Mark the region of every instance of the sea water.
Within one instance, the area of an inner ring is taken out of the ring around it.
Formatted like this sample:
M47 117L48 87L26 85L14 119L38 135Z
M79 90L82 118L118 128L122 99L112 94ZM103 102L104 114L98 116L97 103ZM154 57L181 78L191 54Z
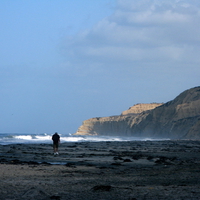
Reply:
M42 133L38 134L14 133L0 133L0 143L1 145L14 144L18 144L43 143L52 143L52 134ZM59 134L61 138L61 142L92 142L111 141L148 141L146 140L154 141L159 139L145 138L132 137L114 136L77 136L69 134ZM168 140L166 139L161 139L164 140Z

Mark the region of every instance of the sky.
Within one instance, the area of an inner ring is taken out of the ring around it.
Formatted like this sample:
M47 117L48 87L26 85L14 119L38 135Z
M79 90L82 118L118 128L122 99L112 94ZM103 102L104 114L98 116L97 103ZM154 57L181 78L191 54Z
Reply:
M82 1L78 0L0 0L0 111L1 115L0 122L0 133L52 133L56 131L61 134L70 133L75 133L84 120L95 117L101 117L117 115L137 103L150 103L154 102L165 103L173 99L182 92L193 87L199 86L200 76L200 0L86 0Z

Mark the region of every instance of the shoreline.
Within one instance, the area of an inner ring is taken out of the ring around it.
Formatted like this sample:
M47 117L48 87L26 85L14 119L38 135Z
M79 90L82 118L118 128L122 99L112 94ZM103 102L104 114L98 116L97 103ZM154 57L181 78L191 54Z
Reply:
M0 195L1 199L21 199L41 199L45 200L50 199L110 199L128 199L132 200L139 199L198 199L200 195L200 172L199 168L200 160L200 141L196 140L168 140L166 141L135 141L119 142L115 141L107 142L71 142L61 143L58 156L54 156L52 144L20 144L0 145L0 184L1 188Z

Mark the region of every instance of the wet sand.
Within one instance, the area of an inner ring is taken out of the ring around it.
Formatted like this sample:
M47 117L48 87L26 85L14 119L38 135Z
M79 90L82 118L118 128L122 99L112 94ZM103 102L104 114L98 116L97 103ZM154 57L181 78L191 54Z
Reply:
M88 200L92 199L105 200L119 199L128 200L146 200L150 199L154 200L167 199L185 200L200 199L200 141L136 141L134 142L95 142L73 143L61 143L58 156L53 155L52 145L48 144L20 144L0 146L0 199L5 200L48 200L52 199L63 200Z

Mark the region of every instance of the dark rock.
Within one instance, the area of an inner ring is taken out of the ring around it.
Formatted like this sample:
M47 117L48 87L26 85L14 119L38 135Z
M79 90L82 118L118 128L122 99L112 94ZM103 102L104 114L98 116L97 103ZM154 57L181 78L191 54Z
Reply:
M169 161L167 157L160 157L159 159L154 162L157 164L162 164L166 165L170 165L173 163L169 162Z
M110 191L112 187L109 185L98 185L96 186L95 186L91 189L94 191Z
M62 198L60 196L54 195L49 198L51 199L60 200Z
M115 156L114 158L113 156L113 160L123 160L123 158L119 156Z
M75 168L75 166L76 168L75 163L68 163L64 166L69 167Z
M33 161L28 161L27 164L32 165L38 165L40 163Z
M119 166L122 164L120 163L113 163L110 165L114 165Z
M23 162L17 159L14 160L12 160L11 159L10 164L21 164Z
M145 156L141 154L137 154L135 155L134 156L133 154L132 159L137 160L142 158L143 157Z
M68 148L76 148L78 146L76 145L70 145L72 146L68 146Z
M47 162L43 162L41 164L46 165L50 165L52 164Z
M133 162L129 159L125 159L124 162Z
M152 156L149 156L148 155L147 160L151 160L155 157Z

